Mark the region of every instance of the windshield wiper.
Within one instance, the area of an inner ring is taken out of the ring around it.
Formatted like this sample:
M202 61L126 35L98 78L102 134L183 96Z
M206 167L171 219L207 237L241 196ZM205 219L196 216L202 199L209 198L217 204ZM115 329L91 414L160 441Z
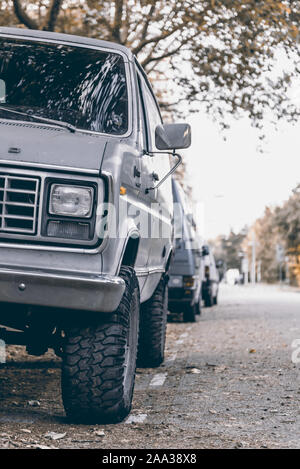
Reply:
M47 118L36 115L29 112L23 112L8 108L0 104L0 109L4 110L4 111L13 113L19 115L29 117L36 120L50 124L51 124L62 127L67 129L73 133L77 131L76 127L69 123L63 121L51 119L52 118Z

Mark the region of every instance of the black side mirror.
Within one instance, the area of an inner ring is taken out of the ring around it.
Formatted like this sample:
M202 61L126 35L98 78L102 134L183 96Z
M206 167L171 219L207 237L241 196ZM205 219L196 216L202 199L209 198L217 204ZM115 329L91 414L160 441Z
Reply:
M156 147L160 150L172 150L183 149L188 148L191 144L191 128L189 124L182 124L172 124L158 125L155 130L155 141Z
M202 257L207 256L205 255L209 255L210 252L209 247L210 246L204 245L202 248Z

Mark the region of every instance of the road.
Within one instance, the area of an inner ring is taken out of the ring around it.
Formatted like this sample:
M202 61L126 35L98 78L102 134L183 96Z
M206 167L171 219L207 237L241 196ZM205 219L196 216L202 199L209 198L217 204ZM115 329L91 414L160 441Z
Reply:
M138 369L132 413L126 421L120 424L102 426L71 425L66 422L60 396L60 361L50 352L41 358L29 357L22 347L8 347L7 363L0 367L0 448L148 448L300 448L300 364L293 363L292 358L300 360L300 355L292 345L295 340L300 339L300 293L292 289L273 286L230 286L222 285L218 305L211 308L205 308L195 324L186 324L176 321L168 323L166 362L159 369Z

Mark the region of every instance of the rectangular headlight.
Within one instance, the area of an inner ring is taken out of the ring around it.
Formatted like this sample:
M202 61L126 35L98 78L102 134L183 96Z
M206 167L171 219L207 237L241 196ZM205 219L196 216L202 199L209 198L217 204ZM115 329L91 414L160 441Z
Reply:
M92 214L94 195L94 189L90 187L75 185L70 185L52 184L50 192L49 211L50 215L55 215L84 218L89 218Z
M183 277L181 276L175 276L171 275L169 279L169 287L178 288L182 287L183 285Z

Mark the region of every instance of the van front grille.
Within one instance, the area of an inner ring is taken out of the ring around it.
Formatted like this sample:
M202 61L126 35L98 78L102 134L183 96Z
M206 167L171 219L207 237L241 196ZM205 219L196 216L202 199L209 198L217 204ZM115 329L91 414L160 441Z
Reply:
M34 235L36 232L37 219L38 215L39 191L39 179L37 178L26 177L4 174L0 172L0 232L9 232Z

